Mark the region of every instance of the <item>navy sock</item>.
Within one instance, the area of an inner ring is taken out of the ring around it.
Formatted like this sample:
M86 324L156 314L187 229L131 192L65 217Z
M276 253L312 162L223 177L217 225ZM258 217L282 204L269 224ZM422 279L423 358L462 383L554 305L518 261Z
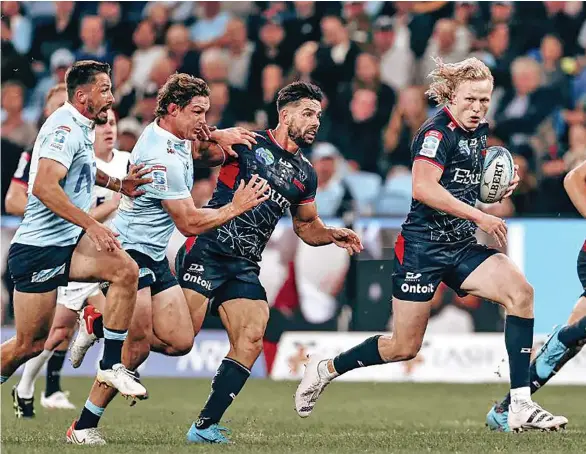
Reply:
M80 430L89 428L93 428L97 427L101 417L103 415L104 409L95 405L88 399L86 402L79 419L75 425L75 430Z
M66 351L54 351L52 355L49 359L47 363L46 382L45 397L48 397L57 392L61 391L60 382L61 373L66 355Z
M506 316L505 335L505 342L509 360L511 389L515 389L530 386L529 373L530 358L532 349L533 335L534 319L524 318L511 315Z
M121 363L121 352L123 343L127 336L127 330L115 330L104 327L104 348L103 357L100 363L101 370L111 369L113 365Z
M558 338L566 347L572 347L578 344L579 341L586 339L586 316L577 322L572 325L566 326L559 331Z
M378 339L382 336L376 335L367 339L360 344L338 355L333 361L334 367L337 373L341 375L349 371L360 367L364 367L373 365L384 364L378 349Z
M226 357L222 361L212 382L212 387L211 392L205 405L199 416L196 427L200 429L204 429L219 422L227 409L243 387L250 375L250 370L238 362L230 358Z
M99 338L104 338L104 334L103 317L100 316L94 320L92 325L93 329L93 333Z

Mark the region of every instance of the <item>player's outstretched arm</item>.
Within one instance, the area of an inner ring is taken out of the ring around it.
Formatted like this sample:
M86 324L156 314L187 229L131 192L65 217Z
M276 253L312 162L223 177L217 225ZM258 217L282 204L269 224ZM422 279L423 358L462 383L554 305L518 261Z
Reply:
M48 158L39 159L37 175L33 185L32 192L43 204L53 212L62 218L84 229L89 237L95 244L99 252L103 247L109 250L116 248L121 248L115 234L109 229L95 220L87 213L73 204L59 183L67 176L67 168L60 163Z
M12 181L9 186L5 199L5 206L6 212L12 215L19 216L23 216L26 206L28 197L27 194L27 187L19 182Z
M415 160L413 164L412 177L412 195L414 199L430 207L457 217L474 222L480 229L493 236L496 240L499 246L505 246L507 239L507 227L503 220L499 218L486 213L457 199L439 183L443 172L439 167L424 160Z
M243 145L250 149L256 144L255 133L244 128L237 127L218 130L213 128L202 131L199 141L194 141L194 151L193 149L194 164L198 167L215 167L224 163L228 157L237 158L238 154L232 147L238 145Z
M568 173L564 179L564 187L574 205L582 216L586 218L586 162L583 163Z
M254 174L250 181L245 185L243 179L234 195L232 202L224 206L217 209L209 208L204 208L200 209L196 208L192 198L173 200L168 199L162 200L163 207L169 213L178 229L185 236L195 236L217 227L223 224L260 204L269 198L269 189L267 181Z
M96 175L96 185L107 188L112 191L117 192L130 197L137 197L145 193L145 191L137 188L153 181L151 177L142 178L151 172L151 168L145 168L144 163L139 165L131 165L127 176L122 179L111 177L98 168Z
M120 203L120 194L115 194L113 198L102 203L91 209L89 213L91 217L92 217L98 221L101 222L105 221L118 207Z
M315 202L311 202L303 205L298 205L293 214L293 225L295 233L307 244L313 246L320 246L334 243L339 247L346 249L350 255L361 252L363 248L361 241L357 234L350 229L329 227L325 225L318 215Z

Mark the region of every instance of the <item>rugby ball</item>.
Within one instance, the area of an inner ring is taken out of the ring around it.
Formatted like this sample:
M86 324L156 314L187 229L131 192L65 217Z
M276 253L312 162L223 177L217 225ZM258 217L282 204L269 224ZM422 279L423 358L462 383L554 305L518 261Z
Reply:
M479 195L479 200L485 203L491 204L500 201L507 191L510 184L514 177L514 162L511 154L506 148L498 146L494 146L488 148L484 157Z

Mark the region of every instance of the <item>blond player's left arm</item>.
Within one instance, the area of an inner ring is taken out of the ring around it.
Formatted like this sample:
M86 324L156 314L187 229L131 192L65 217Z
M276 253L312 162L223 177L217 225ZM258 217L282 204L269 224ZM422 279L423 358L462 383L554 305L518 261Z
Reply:
M586 218L586 162L583 163L568 173L564 179L564 187L572 202L582 216Z

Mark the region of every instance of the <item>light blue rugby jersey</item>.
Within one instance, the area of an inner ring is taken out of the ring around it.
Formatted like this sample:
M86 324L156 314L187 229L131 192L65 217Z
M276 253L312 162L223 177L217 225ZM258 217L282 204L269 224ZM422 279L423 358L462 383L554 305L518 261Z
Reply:
M154 182L143 186L146 193L135 199L124 196L112 224L113 229L120 234L118 238L124 249L136 250L149 256L156 261L163 260L171 236L174 230L174 222L162 205L163 200L176 200L190 198L193 184L193 160L191 150L191 141L180 139L157 125L156 121L147 126L141 135L131 154L130 162L135 165L144 164L153 170L150 175Z
M88 212L92 204L92 193L96 176L96 163L94 149L95 133L94 122L86 118L67 102L48 117L39 132L33 148L28 189L28 199L23 220L11 243L39 246L66 246L76 243L82 229L57 215L50 210L36 197L31 193L37 173L40 158L48 158L60 163L68 169L67 175L60 183L71 202L79 208Z

